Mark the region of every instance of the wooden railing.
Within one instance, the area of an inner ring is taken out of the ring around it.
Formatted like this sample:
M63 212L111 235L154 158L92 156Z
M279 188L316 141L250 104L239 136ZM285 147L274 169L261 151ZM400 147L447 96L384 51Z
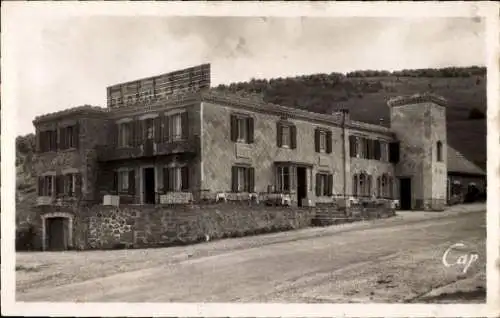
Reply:
M196 136L191 138L181 140L167 141L156 143L152 140L143 142L141 145L133 147L118 147L113 145L101 146L97 146L97 155L99 161L107 161L131 159L143 158L156 156L186 153L198 153L200 146L200 138Z

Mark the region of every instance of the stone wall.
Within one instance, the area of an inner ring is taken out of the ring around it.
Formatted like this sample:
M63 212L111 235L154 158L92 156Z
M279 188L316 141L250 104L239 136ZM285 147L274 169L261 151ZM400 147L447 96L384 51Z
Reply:
M96 248L100 249L124 247L145 247L164 246L193 243L206 240L206 236L212 239L249 235L280 230L286 230L302 228L309 226L314 215L314 209L305 209L265 206L246 203L224 203L222 204L208 204L140 207L131 205L115 207L97 206L90 208L84 212L85 225L81 224L75 235L75 245L81 248L90 249Z
M197 243L201 241L244 236L303 228L315 225L326 225L365 219L386 217L394 215L394 210L385 203L372 207L361 204L348 208L339 207L334 204L321 204L314 208L304 208L269 205L263 202L248 201L212 202L192 204L160 205L133 205L105 206L101 205L79 206L66 204L34 207L33 211L36 216L30 223L34 230L34 236L32 240L32 248L36 250L43 249L45 219L52 217L65 217L71 223L70 227L71 231L69 247L76 250L130 248L167 246Z

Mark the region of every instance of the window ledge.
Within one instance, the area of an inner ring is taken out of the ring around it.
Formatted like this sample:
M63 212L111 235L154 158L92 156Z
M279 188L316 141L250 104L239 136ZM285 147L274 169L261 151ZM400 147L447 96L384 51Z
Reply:
M71 152L77 150L77 148L76 147L72 147L72 148L63 149L56 152L62 153Z

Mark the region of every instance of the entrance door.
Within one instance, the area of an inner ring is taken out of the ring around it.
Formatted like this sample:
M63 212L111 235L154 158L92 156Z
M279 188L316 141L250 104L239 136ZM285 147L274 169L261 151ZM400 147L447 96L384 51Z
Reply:
M154 167L150 167L152 168L145 168L143 171L143 187L144 203L147 204L155 204L155 171Z
M400 200L401 210L411 210L412 195L411 184L411 178L405 178L407 177L403 178L400 178Z
M302 206L302 203L303 199L307 198L307 168L305 167L297 167L297 193L298 207Z
M67 236L66 231L67 219L62 217L57 217L53 218L46 218L46 226L47 248L49 250L67 250Z

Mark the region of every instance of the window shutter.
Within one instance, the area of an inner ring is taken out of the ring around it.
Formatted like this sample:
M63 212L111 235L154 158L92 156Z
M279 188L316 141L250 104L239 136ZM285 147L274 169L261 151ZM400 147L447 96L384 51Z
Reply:
M82 174L78 173L74 175L75 179L75 195L80 196L81 196L82 192L82 180L81 175Z
M381 193L382 195L381 186L381 178L379 177L377 177L377 197L381 197L382 196Z
M297 143L296 127L295 125L291 125L290 128L290 137L291 149L296 149Z
M57 129L52 131L51 136L52 141L51 148L52 151L57 150L59 142L58 139L58 131Z
M371 158L370 149L371 139L366 138L364 139L365 143L365 159L369 159Z
M277 141L277 147L282 147L282 124L279 122L278 121L276 126L277 132L276 139Z
M248 139L248 143L250 144L254 143L254 121L253 117L248 117L247 120L247 127L248 133L247 131Z
M332 131L327 131L326 138L326 151L327 153L331 153L332 151Z
M159 116L155 118L154 119L154 133L155 141L156 143L160 143L162 138L162 133L161 128L162 122L162 118L163 117Z
M316 152L320 152L320 133L319 129L315 129L315 150Z
M232 113L231 117L230 122L231 120L230 127L230 135L231 141L236 142L238 137L238 121L236 115L233 115Z
M400 159L400 143L398 142L391 142L389 146L389 152L390 162L393 163L398 163Z
M128 175L129 177L129 181L128 179L129 185L128 193L132 195L136 194L135 193L135 170L130 170Z
M372 176L370 175L368 175L366 179L367 179L367 194L368 196L372 196Z
M186 191L189 190L189 170L187 166L185 166L181 168L181 176L182 182L181 189L182 191Z
M59 134L58 143L58 149L63 150L67 148L66 145L66 130L68 130L64 127L58 129Z
M353 196L357 196L358 192L358 176L356 175L353 176L352 190L352 194Z
M113 171L113 178L112 191L114 194L118 194L118 173L117 171Z
M248 177L248 192L252 193L255 192L255 169L252 167L251 167L247 169Z
M169 141L170 139L170 116L164 116L163 119L163 131L162 129L163 135L163 140L165 141Z
M328 192L327 192L329 196L332 196L333 192L333 174L329 174L328 177Z
M119 136L119 125L115 123L112 123L111 128L111 133L110 135L111 139L111 143L113 146L117 146L119 143L118 144Z
M182 139L187 139L189 135L189 116L187 111L181 114L181 129Z
M368 159L374 159L374 141L375 140L371 139L366 140L368 141L368 155L369 155Z
M79 136L80 138L79 131L79 123L76 123L73 128L73 144L74 148L79 148Z
M232 169L232 192L237 192L238 190L238 168L235 166L233 166Z
M375 140L374 143L374 159L376 160L380 160L381 158L381 144L379 140Z
M60 188L61 182L61 177L60 175L56 175L54 178L55 184L54 188L55 190L55 195L58 196L61 192L61 186Z
M44 180L44 178L42 177L38 177L38 196L43 196Z
M349 136L349 147L350 157L356 157L356 141L355 136L351 136L353 135Z
M167 167L163 168L163 189L164 193L165 193L169 192L171 188L170 187L169 181L170 179L169 175L170 171L169 168L165 168Z
M141 120L137 120L134 122L135 130L135 146L139 146L142 142L143 136L144 134L142 130L142 122Z
M321 176L320 174L316 174L316 196L321 196L321 186L320 184L321 180Z

